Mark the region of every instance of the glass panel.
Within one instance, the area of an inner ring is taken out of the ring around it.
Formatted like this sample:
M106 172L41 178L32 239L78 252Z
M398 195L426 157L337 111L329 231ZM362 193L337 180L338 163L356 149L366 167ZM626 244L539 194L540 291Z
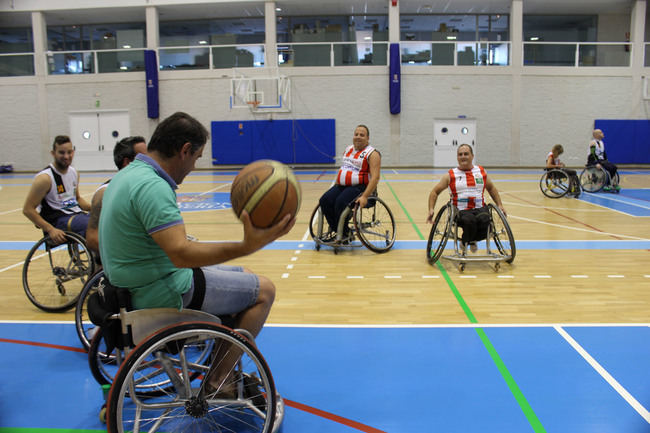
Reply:
M357 32L363 32L374 41L388 41L388 15L351 15L349 16L277 16L277 42L342 42L358 40Z
M106 49L120 49L145 48L145 27L143 23L129 23L127 24L108 24L88 26L91 37L91 49L99 50Z
M49 73L54 75L63 74L83 74L94 73L94 56L92 52L86 52L82 53L54 53L48 56Z
M458 43L457 46L457 65L473 65L477 64L477 55L476 44Z
M293 66L331 66L331 48L329 44L325 45L293 45L291 46L293 62Z
M34 75L34 66L33 55L9 55L7 56L0 56L0 76L19 76Z
M199 69L209 69L209 48L190 48L168 49L159 49L160 63L160 69L165 70L176 70Z
M575 58L576 46L572 44L532 44L524 43L524 65L531 66L575 66Z
M650 66L650 44L646 44L645 47L645 65L646 67Z
M264 45L254 46L238 47L234 46L230 47L212 47L213 63L213 68L251 67L262 67L264 64Z
M505 43L501 44L497 43L489 43L488 60L488 65L492 65L505 66L509 65L510 55L510 44Z
M581 44L579 47L579 66L630 66L630 46L626 44L585 45Z
M160 22L160 47L182 46L248 44L265 43L265 25L263 17L248 18L231 18L204 20Z
M88 35L88 29L81 26L74 25L72 26L47 26L48 44L48 49L51 51L90 50L90 39Z
M401 43L401 60L402 64L419 65L426 65L431 64L432 52L432 48L431 44L407 43ZM438 53L438 47L442 46L438 44L433 44L434 59L435 58ZM444 63L448 59L443 59L441 63L434 63L437 64L453 64L453 54L452 54L450 62ZM450 46L453 53L453 44L449 44Z
M33 41L31 29L27 28L0 28L0 53L28 53L33 52Z
M595 42L597 39L597 23L598 19L597 15L523 15L523 41L569 42Z
M509 15L502 15L498 14L496 15L479 15L478 20L478 40L483 41L509 41Z
M144 50L135 50L131 51L120 51L98 52L98 73L119 72L143 71L145 69L144 62Z
M334 54L334 66L363 65L387 65L387 44L382 44L364 43L360 42L355 44L336 44L333 46Z

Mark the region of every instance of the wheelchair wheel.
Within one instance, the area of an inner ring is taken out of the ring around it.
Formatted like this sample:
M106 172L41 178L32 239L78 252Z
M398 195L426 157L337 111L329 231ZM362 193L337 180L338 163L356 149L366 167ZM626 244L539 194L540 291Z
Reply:
M92 254L86 246L84 239L75 233L66 232L66 241L56 246L48 235L35 244L29 252L25 260L23 268L23 286L28 299L37 307L48 312L60 312L65 311L75 305L86 282L94 270L94 262Z
M427 243L427 249L426 253L428 262L433 265L440 257L445 249L450 232L453 219L453 209L452 204L448 203L439 210L434 220Z
M309 228L311 237L315 242L315 246L316 250L320 250L320 245L319 241L322 236L323 232L323 228L326 223L323 215L320 208L320 205L317 205L311 215Z
M490 234L498 250L503 256L507 257L506 262L511 263L513 262L516 254L515 240L510 227L505 216L502 211L491 203L489 203L488 208L490 213L491 221Z
M387 252L393 245L395 241L395 221L392 213L383 200L378 197L369 197L367 207L356 206L353 214L354 226L358 237L362 244L372 251L379 253Z
M278 399L270 371L266 363L252 343L238 333L222 326L204 322L185 322L167 327L153 334L133 349L119 370L108 397L107 406L107 428L109 433L142 432L146 431L201 432L226 431L231 432L271 432L275 421ZM229 378L215 394L204 396L199 392L202 379L208 374L209 368L203 363L191 362L192 354L186 349L197 345L214 347L214 353L236 351L242 355L231 365L224 365L225 357L213 361L213 367L230 372ZM161 393L141 395L138 390L149 383L152 391L158 389ZM193 372L198 374L194 380Z
M98 289L100 282L104 275L103 269L100 269L86 282L77 301L75 309L75 325L77 334L84 349L87 351L94 334L98 328L89 319L87 311L87 305L88 297Z
M583 190L589 192L594 193L599 191L603 189L605 185L609 184L609 173L605 169L592 165L593 166L588 166L581 172L580 177L580 183Z
M566 195L570 188L570 178L565 171L558 169L550 169L544 173L540 181L540 189L544 195L550 198L560 198Z

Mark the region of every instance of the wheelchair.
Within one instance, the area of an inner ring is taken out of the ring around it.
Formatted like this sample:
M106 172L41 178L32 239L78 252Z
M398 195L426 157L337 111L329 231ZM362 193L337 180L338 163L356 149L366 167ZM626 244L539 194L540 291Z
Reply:
M591 165L587 165L581 173L579 177L582 189L585 191L593 193L601 191L606 186L612 184L618 185L620 180L618 173L617 171L613 180L610 175L610 174L606 169L595 164ZM620 193L618 189L611 190L616 193Z
M276 390L269 367L255 345L253 337L245 330L234 330L223 325L221 319L201 311L164 308L132 310L128 290L111 286L106 279L101 278L95 293L89 296L88 309L91 319L99 328L93 337L89 351L89 363L94 376L100 373L100 383L110 385L105 405L100 412L100 419L106 420L108 433L171 431L211 432L216 431L269 433L278 431L284 418L284 402ZM202 392L202 380L209 375L212 367L226 374L218 389L208 394ZM99 351L99 340L104 342Z
M539 186L541 191L546 197L553 198L561 198L571 191L571 177L562 169L553 168L551 169L546 169L540 180Z
M486 262L494 264L495 271L499 271L501 262L512 263L516 255L516 248L513 234L505 216L502 211L491 203L487 205L490 218L485 241L486 251L485 255L468 255L459 247L460 239L458 232L459 226L457 222L459 210L449 202L437 212L428 238L426 253L428 262L433 265L441 258L456 263L460 271L464 271L467 262ZM454 240L454 255L443 255L447 242L450 237Z
M357 247L364 246L373 252L382 253L389 251L395 242L395 220L393 214L386 204L375 192L369 197L366 205L362 208L353 202L345 209L339 219L336 235L333 240L324 240L323 236L326 232L328 225L319 205L313 211L310 220L310 234L314 241L316 250L319 251L322 244L332 247L336 255L341 247ZM355 238L359 240L360 244L354 242ZM347 230L348 236L343 236Z
M100 329L92 323L88 317L87 304L89 296L96 291L102 282L104 275L103 269L100 268L87 280L80 294L75 307L75 328L80 341L84 350L88 351L94 334Z
M39 309L49 312L64 312L75 305L87 280L94 272L95 262L93 254L86 245L84 238L73 232L65 232L66 241L57 245L46 233L30 250L24 262L22 273L23 287L28 298Z

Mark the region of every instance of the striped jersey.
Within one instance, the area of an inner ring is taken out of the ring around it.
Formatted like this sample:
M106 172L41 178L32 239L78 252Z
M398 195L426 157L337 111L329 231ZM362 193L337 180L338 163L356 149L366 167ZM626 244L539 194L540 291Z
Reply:
M466 171L455 168L449 170L450 182L449 187L453 205L462 210L480 208L485 205L484 198L485 183L487 178L487 174L482 166L474 165L471 170Z
M556 159L553 155L553 153L552 151L548 153L547 158L547 162L549 157L552 157L553 165L557 166L560 165L560 161L559 157L557 158Z
M336 184L346 186L362 184L368 185L369 181L369 165L368 158L375 149L369 145L360 151L355 150L354 145L350 145L344 152L342 164L336 179Z

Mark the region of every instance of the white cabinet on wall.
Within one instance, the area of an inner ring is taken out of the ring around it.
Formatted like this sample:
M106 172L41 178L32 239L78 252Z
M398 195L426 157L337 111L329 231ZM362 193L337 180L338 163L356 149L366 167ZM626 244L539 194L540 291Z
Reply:
M95 111L83 111L69 112L70 137L75 149L75 153L73 165L80 171L99 170L117 170L113 161L113 150L116 142L130 135L130 122L128 110L99 110Z
M467 144L471 145L474 151L474 164L478 163L476 156L476 119L457 118L455 119L434 119L434 148L433 163L434 167L451 168L457 166L457 147L462 144Z

